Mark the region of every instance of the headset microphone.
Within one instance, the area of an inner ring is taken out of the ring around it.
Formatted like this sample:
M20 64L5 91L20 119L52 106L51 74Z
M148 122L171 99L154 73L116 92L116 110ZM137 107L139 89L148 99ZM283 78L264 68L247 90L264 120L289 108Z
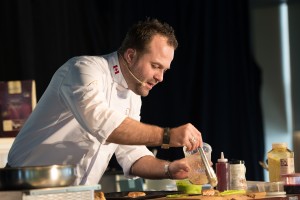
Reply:
M133 78L143 86L147 85L145 84L146 83L142 81L135 76L130 69L128 65L127 61L125 61L125 60L121 54L118 55L122 58L122 59L126 66L126 67Z

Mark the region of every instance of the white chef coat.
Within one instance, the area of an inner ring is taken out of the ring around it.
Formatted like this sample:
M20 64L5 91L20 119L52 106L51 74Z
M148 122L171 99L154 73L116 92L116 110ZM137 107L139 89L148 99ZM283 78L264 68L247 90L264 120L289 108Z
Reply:
M75 184L97 184L105 171L111 158L114 153L126 176L129 176L130 166L138 159L146 155L153 155L144 145L120 145L106 142L106 140L115 128L128 116L140 121L141 97L128 89L127 84L122 74L118 60L117 52L103 56L84 56L72 58L57 70L45 92L42 96L33 112L17 136L9 153L8 162L9 166L28 166L62 164L70 164L77 165L77 179Z

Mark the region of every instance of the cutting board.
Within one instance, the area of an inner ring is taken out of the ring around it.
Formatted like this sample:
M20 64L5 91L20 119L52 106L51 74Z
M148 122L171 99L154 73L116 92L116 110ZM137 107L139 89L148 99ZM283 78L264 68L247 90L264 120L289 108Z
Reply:
M245 195L227 195L222 197L220 196L204 196L198 195L196 196L192 196L173 198L169 198L165 197L161 198L157 198L154 200L251 200L257 199L264 200L300 200L300 196L298 195L290 195L286 197L278 197L266 196L263 198L252 198Z
M253 200L253 198L251 198L245 195L235 195L217 196L207 196L197 195L195 196L190 196L174 198L169 198L165 197L161 198L157 198L156 200L247 200L251 199Z

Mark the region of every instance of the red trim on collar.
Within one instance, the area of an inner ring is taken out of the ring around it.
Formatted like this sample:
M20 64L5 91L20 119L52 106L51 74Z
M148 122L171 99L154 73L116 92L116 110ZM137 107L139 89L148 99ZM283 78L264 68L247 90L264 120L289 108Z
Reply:
M115 65L114 67L113 65L114 73L117 74L120 72L119 69L118 65Z

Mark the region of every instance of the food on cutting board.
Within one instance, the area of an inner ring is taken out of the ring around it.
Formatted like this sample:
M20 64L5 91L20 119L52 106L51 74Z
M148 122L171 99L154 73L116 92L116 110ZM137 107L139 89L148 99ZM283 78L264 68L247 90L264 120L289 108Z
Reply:
M106 200L104 193L99 191L95 191L94 194L94 200Z
M228 190L221 192L212 188L206 188L208 189L203 189L201 194L198 195L203 197L201 198L207 198L207 200L245 200L260 199L265 197L266 196L266 192L247 192L244 190ZM126 194L128 195L123 197L136 198L146 196L145 192L136 191L133 191ZM94 200L106 200L105 195L103 192L99 191L95 191L94 194ZM185 198L189 197L189 194L170 194L172 195L167 195L166 198Z
M250 192L246 194L247 196L255 199L262 198L264 198L266 196L266 192Z
M266 192L247 192L244 190L228 190L221 192L217 191L219 190L210 189L206 189L202 190L202 195L205 196L218 197L222 197L223 200L228 200L226 199L235 200L252 199L256 199L263 198L266 196Z
M142 192L129 192L127 196L133 198L141 197L142 196L146 196L146 193Z
M205 196L219 196L220 194L221 193L217 190L215 190L211 188L212 189L203 189L202 191L202 195Z

